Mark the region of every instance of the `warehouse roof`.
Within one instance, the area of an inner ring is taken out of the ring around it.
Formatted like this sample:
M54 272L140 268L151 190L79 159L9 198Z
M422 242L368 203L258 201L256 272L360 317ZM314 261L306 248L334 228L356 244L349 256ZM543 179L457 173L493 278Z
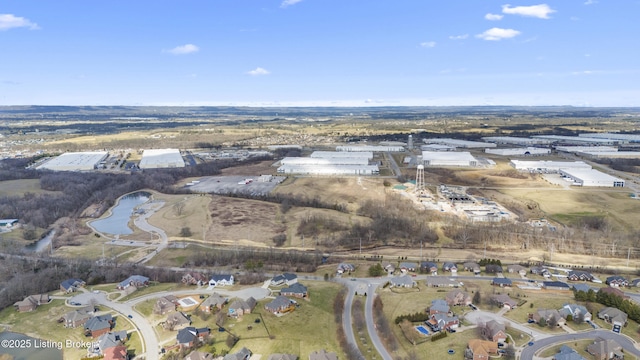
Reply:
M607 181L616 182L620 182L624 180L607 174L594 169L562 169L561 172L574 178L579 179L586 182L609 182Z
M108 152L69 152L52 159L37 167L37 169L45 169L57 171L68 171L91 170L108 155Z
M157 168L180 167L184 167L185 165L184 161L178 149L148 149L144 151L139 166L141 168Z
M496 143L490 143L484 142L463 140L448 138L432 138L430 139L424 139L424 142L430 144L441 144L453 146L458 147L473 148L492 147L496 147Z

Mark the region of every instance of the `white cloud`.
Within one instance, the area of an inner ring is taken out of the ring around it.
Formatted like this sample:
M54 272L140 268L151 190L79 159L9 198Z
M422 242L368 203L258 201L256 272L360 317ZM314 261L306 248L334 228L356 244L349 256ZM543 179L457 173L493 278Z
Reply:
M463 40L468 38L468 34L464 34L460 35L455 35L449 36L449 39L454 40Z
M486 20L495 21L501 20L503 17L503 15L497 14L487 13L485 16L485 18Z
M519 35L521 32L513 29L491 28L480 34L477 34L476 37L484 40L493 41L498 41L504 39L512 38Z
M280 6L282 8L286 8L286 7L294 5L302 1L303 0L283 0Z
M528 17L532 17L544 19L549 19L549 14L556 12L556 11L550 8L547 4L543 4L527 6L516 6L512 8L510 4L502 5L502 12L506 14L511 14L523 16Z
M13 28L17 28L24 27L28 28L31 30L35 30L40 29L38 25L25 18L16 16L12 14L0 14L0 31L8 30Z
M270 74L270 72L264 68L258 67L255 69L247 72L247 74L254 76L266 75Z
M194 53L199 51L199 47L195 45L191 44L184 44L186 45L181 45L167 51L165 51L175 55L182 55L187 54Z
M424 42L420 43L420 46L423 47L428 48L432 48L436 46L436 42L434 41L430 41L428 42Z
M594 0L588 0L583 3L585 5L590 5L598 3L598 1Z

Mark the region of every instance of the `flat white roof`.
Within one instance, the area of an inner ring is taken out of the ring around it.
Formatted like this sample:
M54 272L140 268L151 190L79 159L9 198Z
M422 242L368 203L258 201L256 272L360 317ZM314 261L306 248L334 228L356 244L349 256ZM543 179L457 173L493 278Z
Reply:
M401 152L405 151L404 146L385 146L377 145L379 146L373 145L345 145L341 146L337 146L335 151L343 151L358 152L362 151L379 152Z
M65 153L44 163L37 167L37 169L45 169L57 171L70 171L93 170L95 166L107 156L108 156L108 152L101 151L103 152L73 152Z
M279 172L290 173L313 174L325 175L338 174L375 174L379 172L379 169L377 165L282 165L276 170Z
M373 159L373 152L371 151L349 152L339 151L315 151L309 156L312 158L336 158L345 157L352 158L361 157L369 159Z
M599 138L593 138L574 136L570 136L548 135L534 135L533 138L546 139L554 141L565 141L579 143L610 143L614 142L614 140Z
M511 148L501 149L489 148L485 149L485 152L488 153L500 155L524 155L528 153L531 154L549 154L551 149L545 148L525 147L527 148Z
M482 139L487 142L498 143L524 144L549 144L550 142L549 140L539 139L535 139L523 137L496 136L492 137L483 137Z
M598 157L607 158L607 157L616 158L640 158L640 152L628 151L597 151L593 152L591 151L583 151L582 154Z
M285 157L279 162L283 165L368 165L369 158L364 157L347 157L325 158L289 157Z
M616 152L619 150L615 147L609 146L556 146L556 150L566 152L570 152L574 153L581 152Z
M577 136L584 137L599 138L615 140L619 140L633 142L640 142L640 134L628 134L608 133L584 133Z
M468 152L459 152L451 151L447 152L431 151L422 151L422 156L423 160L436 161L476 161L475 157L474 157Z
M463 140L448 138L430 138L422 140L428 144L440 144L449 145L457 147L475 148L490 147L496 147L497 144L484 142Z
M591 169L591 165L581 161L566 162L558 161L538 161L516 160L515 159L510 161L519 169L571 169L579 168L586 169Z
M148 149L143 151L142 159L139 164L139 168L159 168L180 167L184 167L185 165L184 161L178 149Z
M574 178L579 179L585 182L622 182L625 180L610 175L599 171L594 169L562 169L561 172L570 176Z

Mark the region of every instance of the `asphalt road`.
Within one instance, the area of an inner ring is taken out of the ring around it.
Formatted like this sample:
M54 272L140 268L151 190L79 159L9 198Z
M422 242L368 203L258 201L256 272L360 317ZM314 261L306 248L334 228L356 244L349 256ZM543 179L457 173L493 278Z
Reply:
M567 342L576 340L593 339L597 337L605 339L612 339L619 343L623 348L625 353L640 357L640 351L635 347L635 343L627 337L608 330L595 330L586 332L572 334L556 335L535 341L533 345L525 347L522 351L520 359L523 360L528 360L539 359L535 357L535 353L544 348L553 344Z
M373 302L376 295L375 293L376 289L380 282L372 282L368 281L368 286L365 307L365 315L367 327L368 332L372 343L380 355L383 360L392 360L392 357L382 343L380 338L378 335L373 315Z

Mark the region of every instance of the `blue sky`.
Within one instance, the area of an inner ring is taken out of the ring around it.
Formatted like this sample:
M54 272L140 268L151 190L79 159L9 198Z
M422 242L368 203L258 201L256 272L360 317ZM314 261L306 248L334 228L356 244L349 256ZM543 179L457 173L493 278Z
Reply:
M64 0L0 0L0 105L250 105L255 106L518 105L640 106L640 0L569 0L546 2L456 0L446 1L414 0L201 0L170 1L124 0L94 1Z

